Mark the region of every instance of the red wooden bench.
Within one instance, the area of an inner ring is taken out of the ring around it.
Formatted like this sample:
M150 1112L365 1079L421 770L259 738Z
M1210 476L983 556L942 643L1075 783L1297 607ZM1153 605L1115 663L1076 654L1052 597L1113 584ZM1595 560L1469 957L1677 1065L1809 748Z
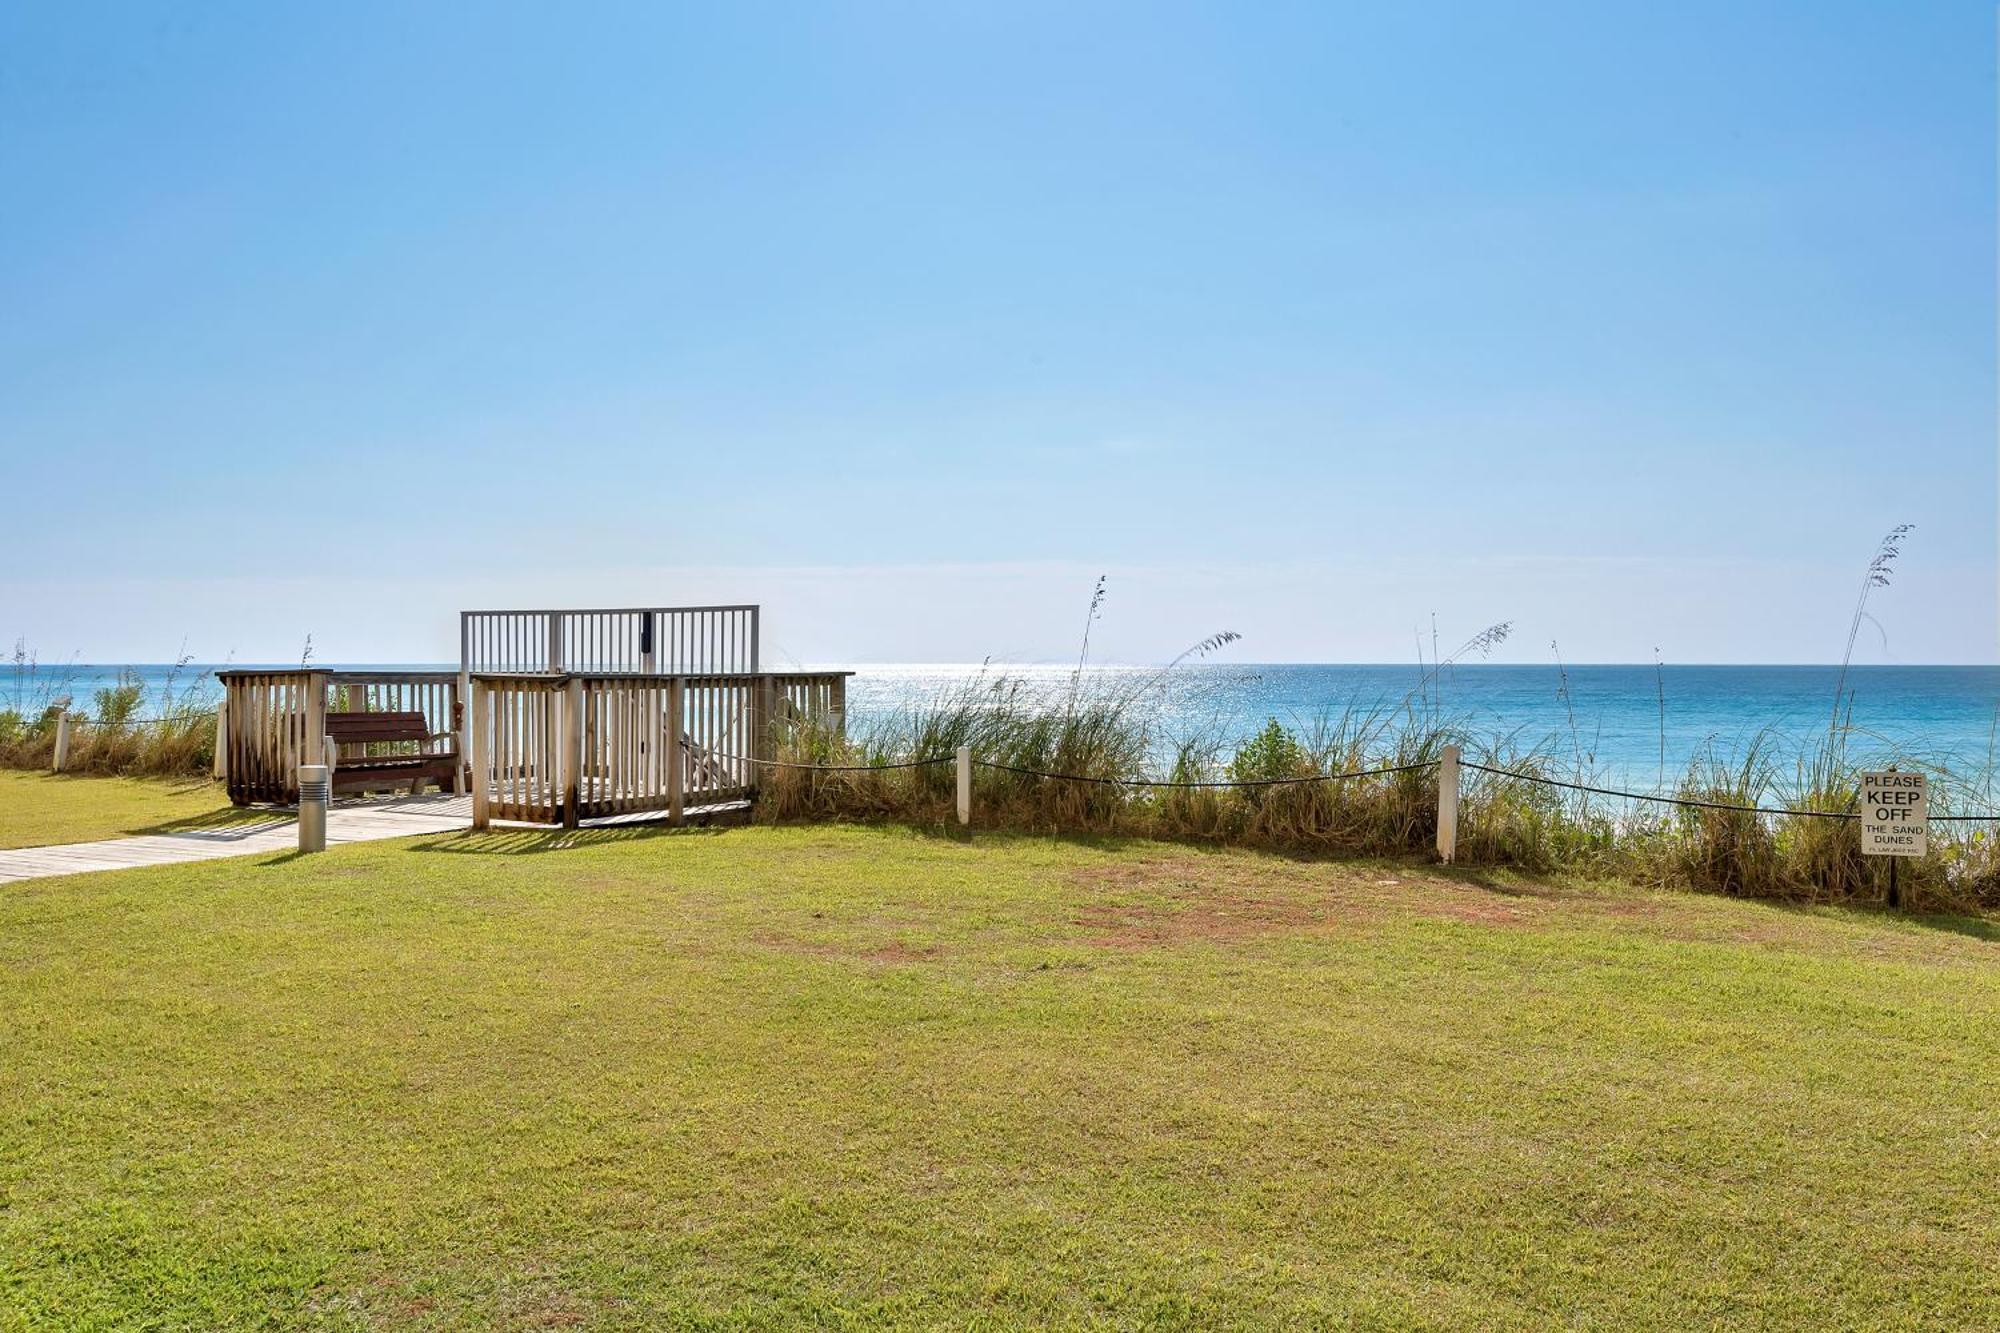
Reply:
M331 779L335 792L410 781L410 794L417 794L426 780L435 781L441 791L457 787L461 767L452 732L431 733L425 713L415 711L401 712L330 712L325 715L325 734L328 741L342 746L366 746L374 752L335 758L334 747L329 744L327 761L332 768ZM440 740L454 742L442 750L432 750L431 744Z

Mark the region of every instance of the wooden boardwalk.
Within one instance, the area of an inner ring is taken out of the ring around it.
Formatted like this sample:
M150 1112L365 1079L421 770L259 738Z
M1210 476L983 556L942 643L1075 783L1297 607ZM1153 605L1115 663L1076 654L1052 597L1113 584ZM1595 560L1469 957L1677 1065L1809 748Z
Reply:
M271 808L269 818L220 827L52 846L0 850L0 884L34 878L294 851L297 846L297 820L289 809ZM471 829L473 799L468 795L429 794L391 798L339 800L328 810L328 846ZM689 824L707 824L747 818L748 802L736 801L688 809L684 814ZM662 815L645 813L588 820L583 829L662 824ZM496 821L493 826L550 832L544 825Z
M268 819L227 826L63 845L0 850L0 883L50 876L292 851L297 847L297 822L292 812L273 808ZM336 802L328 813L328 846L467 829L472 821L470 796L426 795L385 800Z

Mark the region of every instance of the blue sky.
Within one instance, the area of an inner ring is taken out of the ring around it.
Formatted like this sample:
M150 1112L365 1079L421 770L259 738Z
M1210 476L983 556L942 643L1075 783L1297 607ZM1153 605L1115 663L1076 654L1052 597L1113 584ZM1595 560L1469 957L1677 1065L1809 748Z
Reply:
M1992 5L1009 5L200 7L13 5L0 12L0 477L8 493L0 629L54 659L292 658L308 632L325 662L449 657L458 606L762 600L778 652L805 661L1048 659L1072 654L1092 580L1110 574L1101 654L1155 661L1217 628L1242 632L1242 660L1403 660L1435 612L1448 639L1512 618L1511 659L1710 661L1822 661L1839 655L1860 570L1884 529L1917 523L1866 660L1995 661L1995 23Z

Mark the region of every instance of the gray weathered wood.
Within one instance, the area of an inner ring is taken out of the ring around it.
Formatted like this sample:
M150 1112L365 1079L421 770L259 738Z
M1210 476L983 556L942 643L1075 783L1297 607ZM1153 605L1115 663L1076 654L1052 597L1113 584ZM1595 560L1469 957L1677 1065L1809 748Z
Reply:
M1436 850L1441 861L1448 864L1455 860L1457 835L1461 749L1457 744L1444 746L1438 766L1438 804L1436 838Z

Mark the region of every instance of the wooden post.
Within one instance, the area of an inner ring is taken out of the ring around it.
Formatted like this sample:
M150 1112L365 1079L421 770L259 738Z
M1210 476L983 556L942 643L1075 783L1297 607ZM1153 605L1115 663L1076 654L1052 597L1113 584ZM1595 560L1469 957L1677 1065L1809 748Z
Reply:
M1448 865L1455 860L1459 801L1459 785L1461 750L1457 744L1443 746L1438 768L1438 801L1436 845L1440 860Z
M959 746L956 752L956 803L958 823L962 826L969 826L971 814L972 786L972 754L970 746Z
M684 679L678 675L669 680L665 723L666 763L666 780L669 822L676 825L684 823L684 778L685 756L682 743L684 702Z
M52 761L52 772L62 773L66 767L70 748L71 732L71 718L66 708L57 715Z
M301 773L307 764L317 764L324 748L326 707L329 679L328 673L315 671L308 674L303 697L303 731L298 740L298 760ZM296 781L292 795L297 799Z
M578 828L582 772L585 753L584 718L584 690L582 678L571 676L565 690L564 725L559 747L559 776L561 785L562 823L566 829Z
M469 672L461 671L453 687L453 726L456 752L459 756L461 769L461 783L456 790L463 792L471 790L470 706L471 688Z
M759 762L756 771L756 781L760 787L770 776L769 763L777 758L774 732L776 683L771 675L760 675L754 688L752 716L753 742L753 755Z
M490 822L490 771L488 727L490 708L490 698L484 684L474 681L471 686L469 711L471 715L467 730L472 802L472 827L477 830L488 829Z
M460 791L469 790L470 776L470 752L467 728L469 724L471 647L471 615L467 612L460 612L460 666L454 693L454 723L456 751L460 758L461 771L466 785L459 787Z
M548 645L546 670L552 673L560 672L564 669L563 660L563 618L561 612L552 610L548 612Z
M453 680L450 686L449 727L458 764L452 778L450 789L453 794L463 794L469 791L466 711L462 676Z
M225 693L216 705L216 751L208 763L208 776L220 783L230 775L230 697Z
M836 674L832 680L829 692L829 717L827 721L827 729L834 737L844 737L846 678L845 674Z

